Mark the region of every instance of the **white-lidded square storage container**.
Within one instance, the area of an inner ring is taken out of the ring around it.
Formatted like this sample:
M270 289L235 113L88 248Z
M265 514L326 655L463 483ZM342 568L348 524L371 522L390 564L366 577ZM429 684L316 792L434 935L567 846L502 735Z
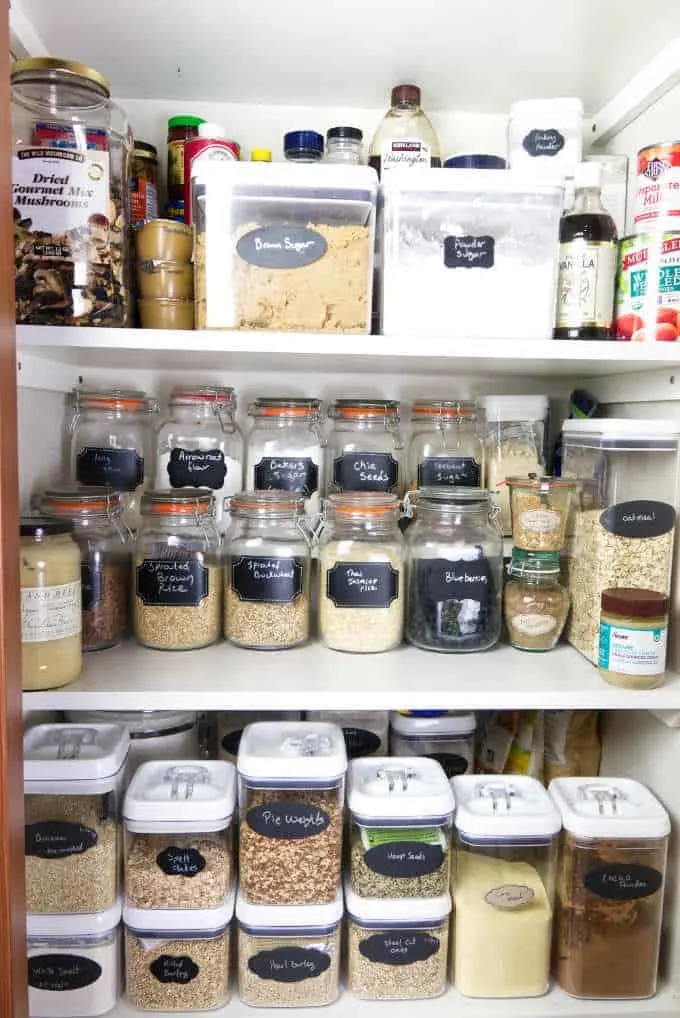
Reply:
M527 175L509 171L456 169L414 169L390 171L383 183L384 213L382 220L383 268L382 293L382 334L398 336L428 336L471 339L551 339L554 325L562 187L534 181Z
M433 998L442 995L446 988L447 960L451 906L449 891L437 897L421 898L372 899L359 896L352 889L350 882L345 880L345 905L347 917L347 988L359 998L367 1000L396 1000Z
M451 785L440 764L429 758L408 756L359 759L351 762L348 771L347 803L351 824L350 879L353 892L367 898L437 897L448 892L449 885L450 854L454 801Z
M579 98L563 98L519 100L511 106L508 127L508 162L511 169L518 169L541 178L563 179L573 177L576 165L582 160L583 103Z
M220 712L217 717L217 755L221 758L236 763L241 740L243 732L248 725L260 721L268 720L273 721L286 720L296 721L302 719L302 711L230 711Z
M194 266L197 328L255 329L368 333L370 329L375 219L378 181L374 170L368 167L328 165L255 164L227 161L205 163L192 178L192 213L195 226Z
M335 901L341 883L341 858L345 777L347 758L342 730L332 723L302 722L259 722L247 727L241 740L238 757L240 829L239 851L240 893L249 904L287 905L329 904Z
M393 756L425 756L438 761L448 778L474 771L476 719L475 712L441 712L435 715L417 714L405 714L395 710L390 716L390 751Z
M245 1004L262 1007L295 1007L328 1005L338 998L341 945L341 921L343 913L343 892L339 890L334 901L324 905L284 906L251 905L239 895L236 906L238 929L238 991L240 1000Z
M305 712L305 719L309 721L318 721L334 723L342 728L349 760L365 756L382 756L388 754L389 711L370 711L355 710L345 711L319 710Z
M122 971L120 928L122 905L120 900L103 912L75 915L27 915L28 1005L30 1018L95 1018L112 1010L116 1005L121 991Z
M140 766L128 788L123 805L123 816L125 827L125 887L127 903L139 909L209 909L221 906L232 885L234 877L232 820L236 797L236 774L234 765L224 761L146 762Z
M121 840L119 813L121 790L130 737L122 727L107 724L83 726L64 724L47 724L29 729L24 736L24 776L26 903L28 913L88 913L103 912L115 906L118 899Z
M150 710L137 711L66 711L66 719L75 724L111 723L123 726L131 737L127 761L127 772L131 777L139 765L149 760L198 759L200 754L197 712Z

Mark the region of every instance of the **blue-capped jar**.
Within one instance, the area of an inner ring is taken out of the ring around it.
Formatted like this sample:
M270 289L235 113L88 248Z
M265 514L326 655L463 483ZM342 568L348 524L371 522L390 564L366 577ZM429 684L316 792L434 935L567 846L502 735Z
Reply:
M505 159L497 155L481 153L477 154L470 154L464 153L453 155L444 161L444 168L465 169L492 169L505 170L507 166Z
M292 131L285 134L284 139L284 151L285 159L289 161L304 163L318 162L322 160L324 152L324 138L320 133L310 130Z

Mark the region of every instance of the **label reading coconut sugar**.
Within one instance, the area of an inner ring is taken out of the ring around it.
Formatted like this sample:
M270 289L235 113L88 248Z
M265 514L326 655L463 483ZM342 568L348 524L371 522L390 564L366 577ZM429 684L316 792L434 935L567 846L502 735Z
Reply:
M284 490L288 492L296 493L308 498L318 490L319 474L318 465L309 457L264 457L256 464L254 470L254 486L256 490Z
M145 558L136 570L136 592L145 605L170 607L181 606L196 606L209 595L209 569L194 559L184 561L177 559L159 559Z
M205 869L206 861L203 855L195 849L191 848L185 849L174 846L170 846L156 855L156 863L167 876L195 877Z
M374 845L364 854L364 862L369 869L388 878L411 878L423 876L437 871L443 866L444 854L439 837L434 845L416 840L408 840L409 831L394 830L389 832L394 838L386 839L383 843ZM371 831L371 841L377 841L376 831Z
M596 867L584 876L583 883L587 890L601 898L617 901L629 901L648 897L658 892L663 885L663 876L661 872L645 865L610 862L604 865Z
M519 884L506 884L493 888L486 893L484 900L490 905L498 909L505 911L520 908L532 902L535 896L534 890L528 886Z
M82 608L83 612L91 611L99 605L102 597L102 570L90 562L84 561L81 564L81 586Z
M294 269L310 265L322 258L327 253L328 245L326 239L319 233L306 227L275 225L252 230L240 237L236 245L236 252L242 260L257 267L268 269Z
M556 629L558 620L553 616L536 613L527 613L523 614L517 614L510 619L510 627L516 631L525 635L535 637L546 635Z
M25 825L25 855L46 859L59 859L73 855L79 855L96 846L98 838L96 831L80 824L64 821L43 821Z
M565 138L559 130L554 129L533 129L523 139L522 146L529 156L534 158L541 157L553 158L561 152L565 145Z
M333 464L333 484L339 491L352 492L362 491L377 492L390 492L398 484L398 464L394 457L390 454L363 452L353 452L336 457Z
M113 449L105 447L85 447L78 452L76 459L76 479L80 484L89 485L108 486L120 491L133 491L142 483L144 476L144 462L134 449Z
M58 992L82 989L95 983L102 976L102 967L90 958L71 954L37 954L28 959L28 985L35 989Z
M374 732L369 730L352 727L347 727L343 726L342 730L348 758L353 759L376 754L381 749L381 741L378 735Z
M488 269L493 268L495 260L495 238L490 235L475 236L470 235L462 236L448 236L444 238L444 264L447 269L470 268Z
M56 641L76 636L81 632L82 625L81 608L81 581L35 588L21 588L21 619L23 643L38 643Z
M419 588L428 599L437 603L452 600L470 599L485 604L491 591L491 574L488 561L484 556L471 561L441 559L418 559L418 574Z
M672 531L675 525L675 509L670 504L648 500L636 500L613 505L601 514L600 523L606 530L620 537L639 538L647 538L656 537Z
M667 645L667 628L644 629L631 626L613 625L601 620L599 642L599 667L604 670L626 675L655 676L665 672Z
M293 983L317 977L329 969L331 962L330 955L315 948L303 948L295 945L288 947L280 947L267 951L260 951L248 959L248 969L261 979L287 983Z
M254 556L242 556L232 561L231 572L232 588L241 601L247 601L273 603L292 603L302 594L304 559L295 557L278 558Z
M202 487L214 490L219 490L224 486L227 470L224 454L220 449L211 450L187 449L176 447L171 450L167 470L170 484L172 488L194 487Z
M336 607L353 608L388 608L399 595L399 573L389 563L375 562L339 562L326 572L326 595Z
M614 293L618 256L618 245L612 242L592 243L581 240L574 240L560 245L556 324L558 328L577 328L583 326L610 327L613 317Z
M561 515L559 511L543 508L538 509L524 510L519 513L519 524L520 528L535 534L545 535L550 534L559 534L561 527Z
M481 473L479 464L473 457L435 457L427 458L418 464L417 475L418 487L433 486L456 486L479 487L481 483Z
M246 821L251 829L260 835L277 839L294 840L315 836L326 830L330 823L330 817L326 812L318 807L303 803L273 801L264 806L259 806L249 809L246 814Z
M381 173L398 168L411 168L419 166L431 167L431 147L418 139L402 138L400 139L393 139L383 144L380 155L381 163Z
M427 933L417 931L409 932L403 930L395 929L375 934L359 942L359 952L370 961L378 963L399 966L425 961L439 952L441 945L439 938Z
M200 970L198 965L188 956L173 956L164 954L160 956L149 965L149 969L152 975L161 983L173 983L184 985L194 980L198 975Z

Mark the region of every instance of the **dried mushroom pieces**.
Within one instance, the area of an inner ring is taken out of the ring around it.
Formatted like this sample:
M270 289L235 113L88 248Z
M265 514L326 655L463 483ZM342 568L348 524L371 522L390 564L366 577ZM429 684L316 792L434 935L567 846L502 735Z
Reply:
M340 925L331 933L322 932L306 936L269 936L251 935L241 928L238 935L238 989L240 999L247 1004L272 1007L323 1005L334 1002L339 991Z
M127 996L133 1006L141 1010L176 1011L195 1011L215 1009L228 1002L229 934L228 929L216 935L188 937L165 938L161 935L139 934L128 928L126 932L126 978Z
M351 840L351 878L353 890L362 897L375 898L433 897L447 893L449 881L449 841L445 833L436 827L430 828L365 830L355 825Z
M350 917L348 924L348 986L352 993L364 999L378 1000L423 999L439 996L445 991L449 919L433 927L414 928L376 929L363 927Z
M230 889L232 866L230 844L224 832L213 835L162 835L127 832L125 887L127 899L132 906L140 908L212 908L221 905Z

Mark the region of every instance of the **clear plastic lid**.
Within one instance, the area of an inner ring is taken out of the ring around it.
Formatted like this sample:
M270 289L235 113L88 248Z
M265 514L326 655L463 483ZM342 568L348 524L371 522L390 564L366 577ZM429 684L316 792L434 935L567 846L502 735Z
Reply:
M199 184L217 188L227 199L231 195L237 198L243 195L308 200L312 199L326 203L351 202L375 203L377 199L378 183L377 175L373 169L365 166L332 164L300 165L293 162L271 164L255 162L239 162L231 161L200 163L193 179Z
M451 197L455 202L460 199L478 202L480 209L491 206L500 198L524 198L526 203L554 205L562 201L563 187L558 183L538 181L528 173L517 170L507 170L503 172L493 169L468 169L440 168L434 169L417 167L408 169L398 168L392 170L382 178L381 185L386 197L405 195L423 195L426 200L429 195Z
M549 406L548 396L543 395L488 395L483 398L483 404L488 423L496 422L505 422L542 421L546 418Z
M236 903L236 918L241 926L254 935L268 936L301 934L319 935L330 932L339 925L343 914L343 895L341 889L332 903L317 905L290 905L282 906L249 904L239 892Z
M284 783L303 781L313 784L338 782L343 778L347 768L347 760L345 742L341 728L335 724L316 722L282 722L256 722L245 729L240 743L237 763L239 775L252 782L267 784L277 787Z
M117 776L125 761L129 746L129 736L125 728L112 724L96 724L85 726L66 724L45 724L28 729L24 736L24 779L27 786L41 786L25 788L28 794L38 791L48 794L75 793L72 782L83 782L78 791L84 794L97 794L97 784L101 783L103 791L111 788L111 780Z
M118 899L114 905L103 911L95 913L65 914L27 914L27 937L37 939L75 939L82 937L102 938L107 936L120 924L123 904L122 899Z
M396 711L391 713L390 720L390 726L393 731L407 738L422 738L446 736L463 738L474 734L476 727L476 717L474 712L452 712L435 716L405 715Z
M203 832L220 830L227 826L234 812L236 795L236 773L233 764L226 761L150 761L139 766L127 790L123 807L123 817L129 829L139 832L149 831L160 832L174 830L185 832Z
M491 776L479 775L463 775L453 778L453 786L456 803L455 826L462 840L469 842L504 842L552 839L560 831L561 823L559 811L543 786L538 780L524 775Z
M197 721L196 712L162 711L148 710L150 711L66 711L67 720L76 724L89 724L110 723L123 726L129 733L131 740L169 736L194 727Z
M561 814L563 826L570 833L583 838L625 839L649 839L666 837L670 832L670 821L668 813L651 792L642 784L634 780L622 778L590 778L567 777L554 779L550 784L549 791Z
M373 928L420 926L427 925L437 925L447 920L451 912L452 904L450 894L424 898L368 898L358 895L352 888L350 879L346 877L344 886L346 912L349 919L364 927Z
M137 935L142 937L146 934L155 937L197 939L215 937L224 933L233 919L236 893L233 887L222 905L213 908L171 909L147 909L133 907L126 902L123 909L123 922Z
M390 821L397 823L405 821L412 823L417 821L442 823L452 818L454 807L454 798L450 783L441 765L435 760L425 757L397 757L373 757L354 760L349 764L347 803L356 820L370 824L376 821L380 824Z
M610 418L606 419L589 419L565 420L561 426L565 445L571 445L594 449L618 451L634 451L638 450L659 451L676 451L680 443L680 423L669 420L656 420Z

